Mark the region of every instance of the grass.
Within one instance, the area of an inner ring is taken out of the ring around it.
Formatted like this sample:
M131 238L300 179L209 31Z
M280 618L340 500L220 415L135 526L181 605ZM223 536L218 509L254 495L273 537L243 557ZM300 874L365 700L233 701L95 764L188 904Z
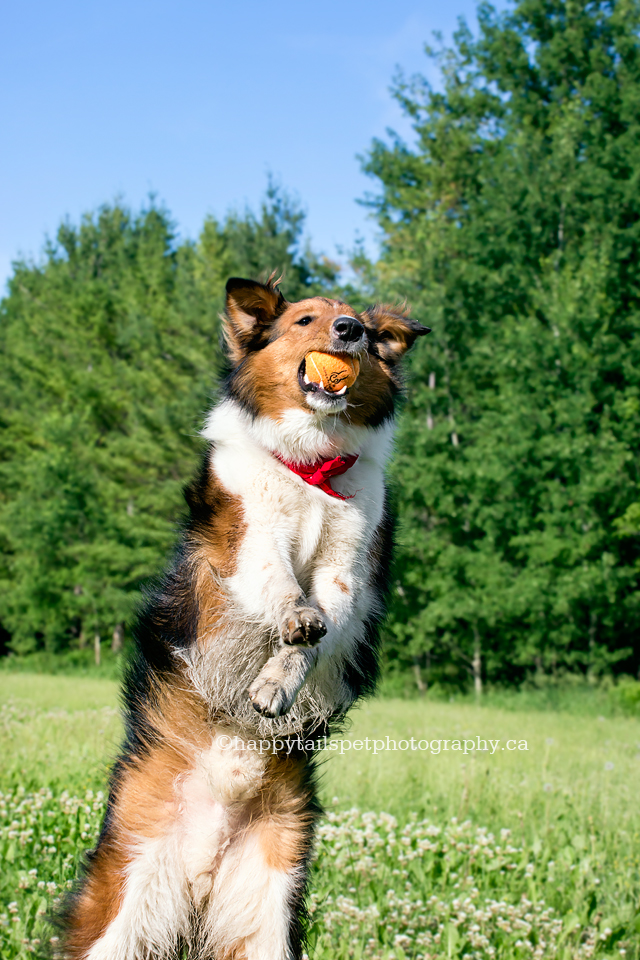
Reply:
M16 673L0 675L0 790L12 785L30 791L46 787L56 791L82 791L104 787L109 761L114 756L121 734L121 728L117 706L117 685L112 681L106 680Z
M56 652L43 650L27 654L17 655L13 653L0 657L0 675L7 673L17 673L59 675L116 680L120 679L127 655L126 649L114 654L109 645L103 644L101 650L101 663L97 666L93 648L87 647Z
M425 700L376 700L354 711L345 737L324 753L320 764L322 797L329 813L321 825L312 882L309 955L316 960L438 958L640 958L640 723L633 717L518 709L513 700L501 707ZM41 919L73 875L79 854L95 838L104 806L104 778L120 736L115 683L94 678L0 673L0 861L0 957L11 960L40 954L51 934ZM429 749L386 750L386 737L393 741L429 741ZM479 739L489 741L487 752L469 749ZM355 749L368 736L370 749Z

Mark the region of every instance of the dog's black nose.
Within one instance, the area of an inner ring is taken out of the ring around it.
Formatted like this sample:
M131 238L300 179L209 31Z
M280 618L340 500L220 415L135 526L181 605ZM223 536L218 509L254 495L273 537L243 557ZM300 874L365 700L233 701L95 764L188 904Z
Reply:
M361 339L365 331L364 325L356 319L348 316L340 316L334 322L332 328L333 334L339 339L345 342L354 342Z

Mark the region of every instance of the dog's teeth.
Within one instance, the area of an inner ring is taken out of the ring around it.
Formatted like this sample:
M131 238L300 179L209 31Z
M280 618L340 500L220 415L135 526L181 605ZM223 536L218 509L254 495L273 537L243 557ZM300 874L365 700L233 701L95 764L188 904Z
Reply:
M304 383L308 385L311 382L307 374L305 372L304 377Z
M341 396L345 394L347 389L347 387L345 386L339 390L334 392L334 396Z

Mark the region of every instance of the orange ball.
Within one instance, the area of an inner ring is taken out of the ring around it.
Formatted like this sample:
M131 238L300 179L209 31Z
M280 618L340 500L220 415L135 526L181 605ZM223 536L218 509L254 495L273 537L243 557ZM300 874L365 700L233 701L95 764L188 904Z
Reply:
M355 381L359 373L360 365L358 359L349 355L342 354L336 355L313 351L306 356L305 371L309 381L318 384L328 392L338 392L344 387L350 387Z

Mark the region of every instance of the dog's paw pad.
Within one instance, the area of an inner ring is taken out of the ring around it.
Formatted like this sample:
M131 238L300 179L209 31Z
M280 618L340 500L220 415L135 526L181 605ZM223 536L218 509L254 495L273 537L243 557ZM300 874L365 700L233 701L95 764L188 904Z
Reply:
M325 623L318 611L311 607L295 608L291 617L287 620L282 639L286 644L315 646L328 631Z
M273 718L281 716L290 709L291 703L283 686L276 680L264 680L258 679L250 687L248 693L254 709L264 717Z

